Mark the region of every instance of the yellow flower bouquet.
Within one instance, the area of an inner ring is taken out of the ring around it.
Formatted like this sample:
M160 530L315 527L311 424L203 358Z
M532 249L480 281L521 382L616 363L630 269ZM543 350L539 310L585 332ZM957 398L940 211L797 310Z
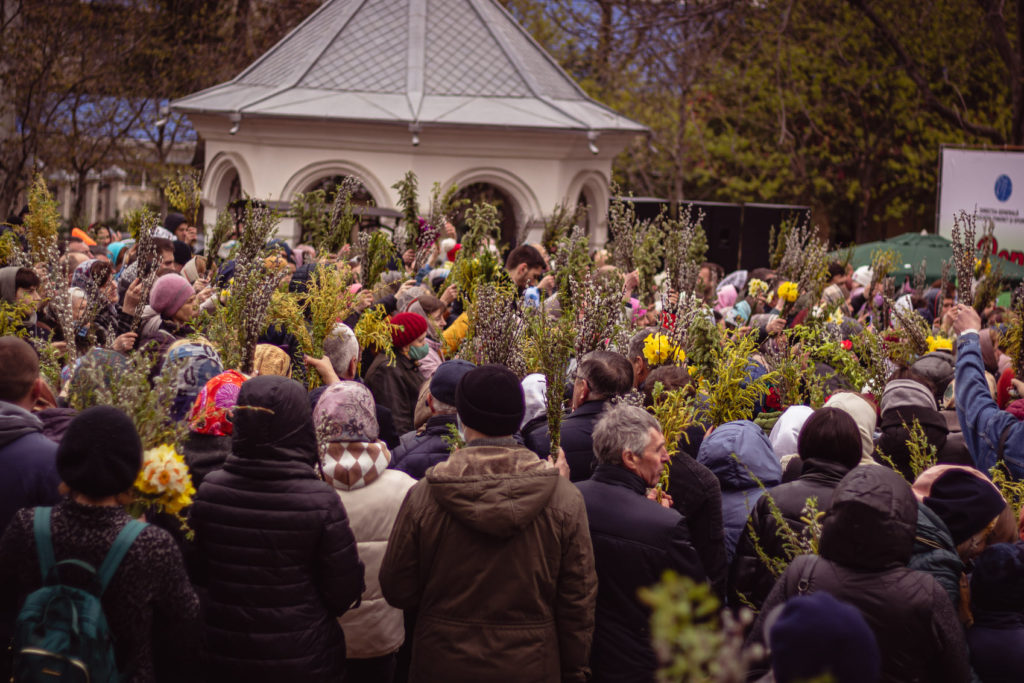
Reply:
M789 281L785 281L780 284L778 288L778 294L781 299L787 303L791 303L795 302L799 295L799 291L797 283Z
M937 336L929 335L926 339L929 353L940 350L952 351L953 343L951 339L941 336Z
M649 366L654 367L671 362L681 365L685 360L685 352L664 335L659 333L655 333L647 336L644 342L643 355Z
M184 528L184 520L180 514L183 509L192 503L192 499L196 491L193 485L190 472L182 455L177 452L173 445L164 444L144 451L143 456L143 465L133 486L135 500L129 507L129 512L135 517L140 517L152 508L178 517Z

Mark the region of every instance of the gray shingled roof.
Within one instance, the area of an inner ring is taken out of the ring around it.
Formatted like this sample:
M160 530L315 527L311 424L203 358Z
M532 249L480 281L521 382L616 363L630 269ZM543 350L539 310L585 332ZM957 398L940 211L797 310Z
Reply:
M232 80L172 102L173 109L188 113L211 113L417 123L637 132L647 129L588 97L543 49L493 0L328 0L291 33Z

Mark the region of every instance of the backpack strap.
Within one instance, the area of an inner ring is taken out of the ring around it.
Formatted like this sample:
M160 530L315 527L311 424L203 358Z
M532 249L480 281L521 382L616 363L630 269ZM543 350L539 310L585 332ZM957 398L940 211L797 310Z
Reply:
M98 577L101 595L106 588L124 557L139 534L144 530L147 525L139 520L131 520L120 531L98 570Z
M50 572L55 564L55 559L50 528L52 507L36 507L33 512L33 527L38 556L43 582L45 583Z
M797 583L797 589L798 595L802 596L808 593L810 586L810 581L819 558L819 555L814 555L810 561L806 563L806 565Z

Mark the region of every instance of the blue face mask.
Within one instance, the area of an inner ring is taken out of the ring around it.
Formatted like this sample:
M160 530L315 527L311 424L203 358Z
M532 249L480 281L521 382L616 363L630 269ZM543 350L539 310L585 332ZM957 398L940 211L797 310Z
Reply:
M412 360L417 361L422 359L429 353L429 346L425 343L418 346L412 345L408 347L408 355Z

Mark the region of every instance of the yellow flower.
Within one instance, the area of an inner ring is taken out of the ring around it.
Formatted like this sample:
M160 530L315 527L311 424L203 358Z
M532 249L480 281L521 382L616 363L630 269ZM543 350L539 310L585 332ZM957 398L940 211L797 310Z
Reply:
M165 512L175 514L190 504L195 491L188 468L181 454L177 453L172 445L164 444L145 451L143 455L143 466L138 475L134 487L138 495Z
M990 274L992 269L992 264L990 259L985 260L984 272L982 272L982 260L977 258L976 258L974 262L974 273L976 277L981 277Z
M778 294L781 299L790 303L795 302L799 294L798 286L796 282L787 281L780 284L778 288Z
M758 295L765 294L769 291L769 285L764 281L753 277L748 284L748 295L752 297L757 297Z
M653 367L664 364L670 361L681 363L685 361L685 352L679 348L667 337L659 333L655 333L647 336L644 343L643 354L649 365Z
M939 350L943 350L952 351L952 340L948 338L940 336L938 337L929 335L926 339L929 353Z
M826 323L832 323L838 325L842 325L844 321L844 317L842 311L837 307L826 319Z

